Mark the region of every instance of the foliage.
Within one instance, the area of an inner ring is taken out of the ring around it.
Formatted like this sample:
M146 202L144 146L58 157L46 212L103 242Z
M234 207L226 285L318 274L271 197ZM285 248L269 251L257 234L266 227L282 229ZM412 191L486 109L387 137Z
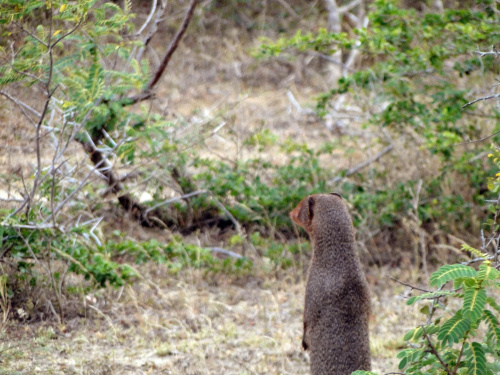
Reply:
M457 176L466 176L468 186L475 189L474 201L482 204L481 186L492 172L474 157L487 149L486 143L472 144L468 151L461 151L458 143L482 137L480 122L471 118L474 113L469 105L464 109L470 91L462 86L463 78L498 73L493 54L481 57L473 55L476 50L489 50L490 46L499 44L500 26L497 3L489 1L479 1L469 8L449 8L441 12L428 11L422 14L399 6L393 0L375 0L370 9L368 27L355 29L352 33L330 33L325 30L306 33L299 31L293 36L265 42L259 47L258 56L265 57L309 51L330 55L340 50L343 56L362 51L363 60L356 69L346 70L333 89L317 98L317 112L326 117L341 97L348 97L366 106L373 115L368 119L367 128L384 129L384 136L403 138L408 146L421 145L440 165L440 175L420 175L418 189L416 181L398 181L392 186L366 192L355 183L344 184L344 188L354 192L358 206L365 212L376 212L386 225L394 223L399 213L412 212L422 222L434 220L440 216L441 222L449 213L458 214L463 222L468 218L467 204L461 196L446 197L443 188L444 182ZM498 267L498 201L488 206L492 217L483 225L490 235L482 238L480 250L467 245L462 248L475 259L463 264L444 265L431 275L430 286L438 289L409 298L408 304L431 300L421 311L428 317L426 323L408 332L405 337L410 345L398 354L400 370L407 374L497 374L500 367L500 309L496 297L500 283ZM488 180L488 190L498 196L500 174ZM490 156L490 166L499 169L499 152L495 147ZM415 190L419 190L421 203L416 209L412 204ZM488 127L493 143L500 141L493 129ZM375 171L370 178L381 178ZM451 301L459 303L461 307L455 308ZM358 375L372 373L357 370ZM470 263L479 263L479 268L472 267Z
M409 211L414 211L410 201L417 185L423 183L419 193L418 218L423 223L434 221L440 223L445 231L462 222L467 230L471 225L470 202L463 199L462 190L452 195L447 187L457 179L465 179L475 204L483 202L484 182L491 171L492 164L487 165L477 155L486 150L487 145L480 143L464 146L459 144L465 141L480 138L485 134L494 133L498 114L484 114L483 120L476 117L480 112L473 112L472 107L462 108L468 102L469 90L464 88L464 82L472 82L474 78L498 72L498 66L490 55L481 58L473 53L477 50L487 50L499 42L500 24L494 2L481 1L469 8L447 8L442 12L427 11L423 14L400 6L394 0L376 0L370 7L367 26L343 33L331 33L323 29L313 32L299 31L291 37L283 37L275 41L265 40L255 52L255 56L268 58L273 56L307 52L316 54L331 55L340 51L344 61L353 56L359 56L356 65L349 65L332 89L317 98L317 111L320 116L329 116L333 108L339 112L339 103L350 102L350 111L358 107L361 114L368 112L372 114L367 120L366 128L375 130L380 138L411 150L419 149L418 156L438 166L437 171L425 170L404 180L399 175L388 181L388 171L374 167L367 173L359 173L343 184L342 191L354 197L356 206L362 213L371 212L378 216L377 224L392 226ZM404 156L391 160L393 169L404 168ZM497 133L491 139L499 142ZM485 122L484 118L490 118L492 122Z
M491 216L483 224L481 243L481 249L477 249L465 244L461 248L473 257L470 261L459 264L444 265L430 276L430 286L438 289L409 298L407 304L411 305L424 301L431 301L419 310L427 316L427 322L407 332L404 338L409 343L408 348L402 350L397 356L400 360L398 368L406 374L474 374L489 375L497 374L500 369L500 306L497 300L500 283L500 276L498 256L500 255L498 226L498 216L500 212L499 196L500 172L488 179L488 190L496 196L496 200L492 200L488 208ZM493 144L489 156L500 170L500 149ZM443 288L451 283L449 290Z
M431 312L428 323L411 330L405 335L405 339L412 343L412 347L405 349L399 353L400 362L399 368L409 374L440 374L445 370L452 374L466 373L477 374L494 374L500 363L499 349L500 345L500 330L497 325L500 312L495 297L498 292L500 273L489 260L484 260L477 272L473 267L458 264L443 266L431 276L431 285L438 286L440 290L447 282L453 281L453 289L449 291L438 291L411 298L407 304L412 304L421 299L432 300L431 306L421 310L426 313ZM455 298L462 301L462 307L454 311L451 316L446 311L446 301L440 302L444 296L448 299ZM479 335L483 330L481 324L487 327L489 333ZM433 316L441 312L437 318Z

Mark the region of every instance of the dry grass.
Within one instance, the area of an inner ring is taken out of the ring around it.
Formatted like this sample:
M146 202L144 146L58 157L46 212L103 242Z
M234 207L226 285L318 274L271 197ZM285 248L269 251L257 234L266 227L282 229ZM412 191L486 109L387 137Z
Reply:
M193 270L174 277L161 266L148 266L141 270L146 279L119 290L108 290L94 295L96 302L80 312L84 317L70 319L62 325L42 323L24 325L11 321L2 327L0 350L2 354L0 373L91 374L293 374L309 372L307 354L301 350L302 318L304 282L296 282L294 277L273 278L268 275L243 281L221 275L208 278ZM404 333L425 318L418 311L418 307L408 306L400 295L405 289L387 278L387 270L370 270L372 293L373 314L371 324L371 341L374 370L385 372L397 369L396 354L404 344L401 339ZM296 274L299 270L289 269L287 273Z

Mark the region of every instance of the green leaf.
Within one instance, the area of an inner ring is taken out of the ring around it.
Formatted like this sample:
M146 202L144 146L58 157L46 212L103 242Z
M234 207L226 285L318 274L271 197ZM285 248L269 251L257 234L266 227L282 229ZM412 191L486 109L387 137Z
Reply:
M490 297L488 297L487 300L488 304L495 310L500 314L500 305L496 302L494 298Z
M469 369L467 373L469 375L483 375L487 374L486 362L486 358L482 345L474 341L467 352L466 361L468 364Z
M424 332L421 326L416 328L411 330L405 334L404 339L406 341L416 341L421 337L422 337ZM425 327L425 331L428 335L432 335L438 331L440 327L439 327L435 325L430 325Z
M477 256L477 257L481 257L486 258L487 254L482 253L481 251L470 246L466 244L462 244L462 246L461 250L463 251L467 251Z
M484 263L479 266L478 277L478 279L483 280L494 280L499 278L500 276L500 272L493 267L487 264Z
M435 272L431 276L430 281L430 285L436 287L440 287L449 281L457 278L464 277L477 277L477 271L473 268L468 266L457 264L452 265L446 265L440 268Z
M469 318L471 321L471 323L475 323L481 316L483 312L486 301L486 292L484 289L470 288L465 291L463 310L462 310L464 318Z
M443 344L447 344L451 347L453 343L457 343L464 337L466 332L470 327L470 320L463 317L462 314L462 310L459 310L453 317L443 324L438 333L438 339L443 341Z
M484 320L486 321L490 329L490 333L494 338L497 343L500 343L500 329L498 326L498 321L497 319L492 312L488 310L484 310L483 315Z
M456 292L448 291L439 291L437 292L432 292L424 293L420 295L412 297L407 301L407 305L411 305L416 302L425 299L434 299L438 297L454 295L458 295L457 294Z
M401 360L398 366L399 369L402 369L414 362L419 362L425 353L425 348L414 349L412 348L410 349L405 349L398 353L397 358L400 358Z

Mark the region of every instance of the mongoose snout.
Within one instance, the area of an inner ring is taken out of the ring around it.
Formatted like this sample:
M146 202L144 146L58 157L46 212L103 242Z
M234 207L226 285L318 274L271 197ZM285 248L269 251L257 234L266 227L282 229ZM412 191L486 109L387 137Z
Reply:
M290 214L290 218L309 233L313 249L313 253L306 288L304 316L303 349L310 351L311 373L315 375L348 375L357 370L371 371L368 324L370 309L369 288L362 270L356 248L355 237L351 219L342 197L338 193L312 195L303 199Z

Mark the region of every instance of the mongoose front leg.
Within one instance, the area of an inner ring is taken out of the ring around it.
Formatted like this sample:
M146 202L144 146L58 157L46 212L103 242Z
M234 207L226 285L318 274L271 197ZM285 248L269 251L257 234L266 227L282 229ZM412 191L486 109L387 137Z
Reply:
M307 350L309 346L306 340L307 324L305 320L304 319L303 326L303 331L302 346L304 350Z

